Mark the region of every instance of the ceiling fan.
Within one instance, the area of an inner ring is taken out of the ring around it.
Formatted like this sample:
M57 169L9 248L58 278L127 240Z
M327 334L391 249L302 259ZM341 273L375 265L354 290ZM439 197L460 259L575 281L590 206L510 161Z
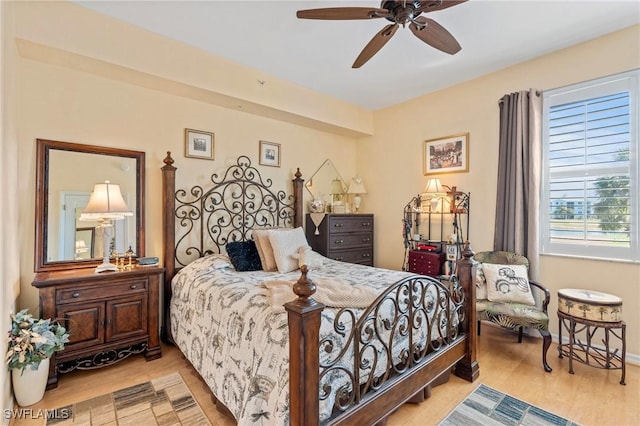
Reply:
M453 36L443 27L433 20L420 15L421 14L445 9L466 2L467 0L454 1L444 0L420 1L392 0L382 0L380 8L356 7L341 7L310 9L297 11L297 17L304 19L333 20L347 20L384 18L392 22L379 31L364 48L353 64L351 68L360 68L384 46L395 33L400 25L404 26L409 23L409 28L415 36L427 44L446 53L454 54L461 50L461 46Z

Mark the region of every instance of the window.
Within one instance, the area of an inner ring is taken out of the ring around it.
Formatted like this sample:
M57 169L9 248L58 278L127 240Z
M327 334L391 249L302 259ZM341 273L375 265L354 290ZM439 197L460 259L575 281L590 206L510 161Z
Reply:
M638 98L640 75L638 70L545 92L543 96L543 175L541 205L541 253L636 261L640 260L639 247L639 226L638 131L639 119Z

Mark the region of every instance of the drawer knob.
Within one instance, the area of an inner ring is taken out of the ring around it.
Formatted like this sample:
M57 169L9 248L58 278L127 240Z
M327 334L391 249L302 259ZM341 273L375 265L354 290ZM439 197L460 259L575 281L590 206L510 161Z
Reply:
M335 240L335 244L342 244L344 241L345 240Z
M362 226L365 227L371 226L371 223L369 222L362 222Z
M137 285L136 284L132 284L131 286L130 284L130 289L136 289L137 287Z
M338 228L343 226L343 224L341 223L336 223L335 222L334 227Z
M370 256L370 254L368 253L364 253L362 256L362 257L367 258L371 257Z
M365 243L370 241L370 238L366 237L367 238L363 238L362 241L363 242Z
M80 295L80 293L78 292L74 292L72 295L73 298L78 298Z
M344 259L341 257L335 257L334 261L335 260L337 261L341 261Z

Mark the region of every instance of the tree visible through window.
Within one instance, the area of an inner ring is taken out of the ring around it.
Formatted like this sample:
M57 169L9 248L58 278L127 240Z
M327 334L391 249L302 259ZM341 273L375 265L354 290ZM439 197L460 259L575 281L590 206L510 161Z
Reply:
M634 260L638 260L638 71L618 75L544 93L544 149L543 192L541 202L542 253L547 253Z

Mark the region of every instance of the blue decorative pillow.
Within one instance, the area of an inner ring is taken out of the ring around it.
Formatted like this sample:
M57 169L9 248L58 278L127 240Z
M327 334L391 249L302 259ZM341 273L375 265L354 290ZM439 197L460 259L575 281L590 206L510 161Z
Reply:
M241 241L239 242L229 242L226 246L226 250L231 262L236 270L240 272L262 270L262 267L258 252L254 241Z

